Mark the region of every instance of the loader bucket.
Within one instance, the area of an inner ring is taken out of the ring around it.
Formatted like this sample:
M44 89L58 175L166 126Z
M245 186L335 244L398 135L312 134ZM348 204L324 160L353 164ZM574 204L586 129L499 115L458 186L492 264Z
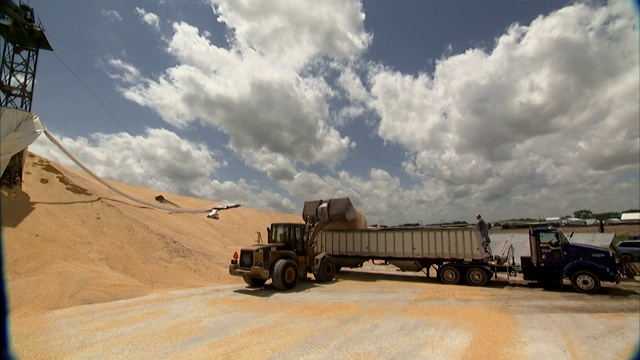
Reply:
M348 197L340 198L325 200L306 201L303 208L302 216L305 221L310 217L314 217L316 221L337 220L343 220L352 221L356 216L356 210Z

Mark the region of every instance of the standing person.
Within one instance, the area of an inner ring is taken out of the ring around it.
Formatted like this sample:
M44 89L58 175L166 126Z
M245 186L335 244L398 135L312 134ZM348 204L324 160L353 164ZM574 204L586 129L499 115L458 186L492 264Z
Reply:
M493 255L490 246L490 241L487 223L483 220L481 214L477 214L476 218L478 221L476 225L476 230L480 232L482 238L483 244L482 244L486 253L493 258Z
M489 243L491 242L489 236L488 227L486 223L482 218L481 214L477 214L476 218L477 218L478 221L476 225L476 230L480 231L483 241L484 242Z

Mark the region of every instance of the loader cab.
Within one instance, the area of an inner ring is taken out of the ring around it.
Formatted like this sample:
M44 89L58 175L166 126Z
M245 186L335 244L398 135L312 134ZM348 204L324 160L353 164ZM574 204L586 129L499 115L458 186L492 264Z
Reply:
M298 255L304 255L305 253L304 224L294 223L276 223L271 225L271 227L267 229L268 235L268 243L281 243L285 244L285 249L288 250L293 251Z

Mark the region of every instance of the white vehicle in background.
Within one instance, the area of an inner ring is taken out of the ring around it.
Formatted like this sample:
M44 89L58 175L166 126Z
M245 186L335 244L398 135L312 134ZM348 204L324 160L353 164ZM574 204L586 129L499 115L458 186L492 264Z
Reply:
M640 239L629 239L620 241L612 244L612 247L617 258L619 258L621 262L635 262L640 261Z

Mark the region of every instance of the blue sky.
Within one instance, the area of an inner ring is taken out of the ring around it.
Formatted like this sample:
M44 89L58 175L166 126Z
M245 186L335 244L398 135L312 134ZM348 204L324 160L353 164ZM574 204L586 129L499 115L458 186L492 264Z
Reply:
M628 0L585 2L551 1L259 1L255 0L73 1L33 1L28 2L41 20L55 52L40 52L33 108L45 125L75 156L101 176L154 189L279 212L300 213L305 200L348 196L367 215L369 223L432 223L457 220L473 221L478 212L490 221L512 218L564 216L582 208L600 212L637 208L640 201L640 86L637 6ZM42 136L29 150L69 166L70 162Z

